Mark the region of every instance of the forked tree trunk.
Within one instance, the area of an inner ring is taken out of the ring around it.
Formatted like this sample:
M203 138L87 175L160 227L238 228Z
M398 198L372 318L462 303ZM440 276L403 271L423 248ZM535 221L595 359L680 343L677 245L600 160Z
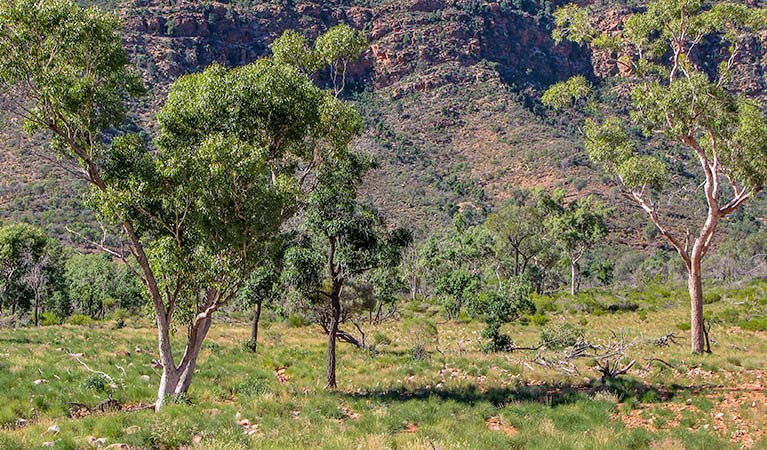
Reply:
M701 265L700 261L692 261L688 276L688 287L691 304L691 351L694 353L703 353L705 350L705 336L703 310L703 293L702 288Z
M328 335L327 366L327 388L334 389L337 387L336 376L336 337L338 332L340 317L340 298L339 300L340 289L336 292L335 288L332 296L331 294L331 320Z

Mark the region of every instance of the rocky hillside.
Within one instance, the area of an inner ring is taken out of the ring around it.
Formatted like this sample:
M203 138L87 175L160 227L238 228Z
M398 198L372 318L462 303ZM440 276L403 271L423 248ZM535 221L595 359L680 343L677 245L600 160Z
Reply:
M381 168L371 176L367 194L396 221L425 231L439 225L460 209L482 214L508 197L514 190L535 186L565 186L572 195L592 192L615 196L599 174L588 166L573 129L559 118L547 116L537 101L541 91L552 83L580 73L594 79L616 73L611 56L569 44L555 45L550 37L551 11L564 1L512 0L337 0L287 1L231 0L227 2L174 0L85 0L114 10L125 20L125 43L137 67L141 69L151 92L137 107L137 119L151 130L153 112L159 107L171 81L186 73L199 71L212 62L237 67L268 53L270 43L286 29L300 30L311 38L338 22L347 23L368 33L372 47L351 70L352 86L347 93L367 118L367 131L356 145L380 156ZM31 164L28 154L34 143L22 142L12 127L6 127L0 157L4 166L0 180L0 216L18 216L24 212L60 232L64 223L90 221L77 205L79 188L52 165ZM767 90L767 35L750 43L742 56L738 77L739 87L752 93ZM625 17L628 7L605 1L599 25L609 28ZM627 214L613 227L631 233L632 214Z

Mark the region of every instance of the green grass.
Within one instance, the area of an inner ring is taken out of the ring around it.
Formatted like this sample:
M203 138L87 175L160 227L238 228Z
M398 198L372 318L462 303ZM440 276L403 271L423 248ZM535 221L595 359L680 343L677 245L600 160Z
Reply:
M430 358L414 359L410 351L415 343L400 321L367 328L368 336L381 335L390 340L376 356L343 345L339 346L339 391L324 390L325 339L314 326L274 323L264 328L257 355L242 349L241 343L249 338L247 324L217 323L202 353L188 401L166 406L160 414L149 411L106 413L72 420L68 416L71 402L92 406L110 396L125 404L152 403L160 375L150 364L157 358L153 330L146 321L127 319L128 326L116 331L109 322L0 331L0 449L38 448L45 442L55 442L55 448L89 448L88 437L106 438L108 443L127 443L131 448L278 449L308 448L421 449L624 449L647 448L739 448L739 442L730 441L735 428L715 431L713 415L732 404L750 427L763 426L767 402L751 407L754 393L738 387L762 373L767 345L761 333L720 324L711 329L715 342L713 355L690 356L686 345L657 348L653 339L676 330L675 324L686 321L687 307L681 300L661 308L596 315L549 308L547 328L566 323L585 323L585 339L603 345L614 331L624 334L633 345L626 356L639 361L630 375L602 385L588 358L577 361L578 374L546 369L532 362L533 353L481 354L481 322L442 323L437 315L438 342L426 345ZM541 337L540 325L509 325L506 330L519 345L534 345ZM706 306L714 314L726 308L748 308L730 300L738 296L723 289L721 300ZM625 426L623 418L636 416L651 423L653 428ZM253 437L243 433L238 417L258 426ZM113 382L88 370L70 354L76 354L90 369L107 373ZM281 384L273 371L285 367L289 381ZM647 364L648 358L660 358L676 367L674 371L661 364ZM46 431L55 422L62 430L55 435ZM16 427L21 418L30 421L26 427ZM562 354L546 349L547 358ZM758 434L756 445L767 445ZM117 351L129 351L131 356L119 356Z

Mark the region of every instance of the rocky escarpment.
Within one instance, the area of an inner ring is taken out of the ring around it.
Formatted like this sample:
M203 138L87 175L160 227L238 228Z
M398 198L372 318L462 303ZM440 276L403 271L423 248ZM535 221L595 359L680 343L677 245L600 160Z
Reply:
M247 8L237 8L227 4L215 2L204 3L182 0L175 2L139 0L122 4L119 10L125 21L126 43L153 84L164 84L184 73L196 71L214 62L235 66L244 64L268 53L268 45L286 29L297 29L311 38L336 23L346 23L367 32L372 46L360 63L352 67L352 80L380 89L395 85L414 75L425 77L416 87L424 89L455 81L434 68L447 63L468 67L486 61L493 63L506 81L521 86L545 84L590 70L589 50L567 44L555 46L550 38L549 21L544 7L532 7L530 11L510 6L505 2L479 2L468 0L413 0L406 2L384 2L376 7L345 6L343 1L321 1L292 4L260 3Z

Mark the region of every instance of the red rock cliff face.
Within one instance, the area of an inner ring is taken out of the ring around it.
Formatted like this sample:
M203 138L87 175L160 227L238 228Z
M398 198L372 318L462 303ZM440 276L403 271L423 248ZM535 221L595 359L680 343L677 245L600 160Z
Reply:
M419 0L389 2L373 7L340 6L340 2L325 1L307 2L291 6L266 4L240 9L216 2L206 5L191 1L179 1L169 7L167 2L142 0L124 5L121 10L126 24L126 42L153 82L166 83L184 73L197 71L214 62L235 66L245 64L268 53L268 45L286 29L297 29L312 37L339 22L347 23L368 33L372 46L361 62L352 67L352 79L379 88L391 86L416 73L428 74L421 84L434 87L450 80L449 76L434 68L447 63L470 67L484 60L494 64L503 77L519 86L534 85L553 82L590 69L589 50L566 44L554 46L544 18L494 2L487 2L477 6L471 0Z
M556 46L550 36L551 23L542 6L528 11L513 7L507 1L431 0L383 1L378 7L344 6L340 0L311 0L294 4L260 3L247 8L235 8L225 3L178 0L171 6L168 1L150 0L126 0L121 9L126 25L126 41L153 84L165 85L183 73L199 71L213 62L233 66L245 64L268 53L269 44L286 29L297 29L312 38L336 23L346 23L367 33L372 45L362 60L351 68L351 81L378 89L398 85L398 93L432 88L459 81L460 76L442 65L470 67L484 61L490 64L506 82L520 89L531 87L538 89L576 74L584 74L592 78L607 77L618 73L614 54L565 43ZM734 86L751 94L759 94L767 88L767 32L760 37L744 42ZM630 14L630 8L616 6L605 9L595 21L599 28L607 30L614 28ZM701 49L708 59L716 60L717 43L713 42ZM566 2L560 0L550 3L549 10Z

